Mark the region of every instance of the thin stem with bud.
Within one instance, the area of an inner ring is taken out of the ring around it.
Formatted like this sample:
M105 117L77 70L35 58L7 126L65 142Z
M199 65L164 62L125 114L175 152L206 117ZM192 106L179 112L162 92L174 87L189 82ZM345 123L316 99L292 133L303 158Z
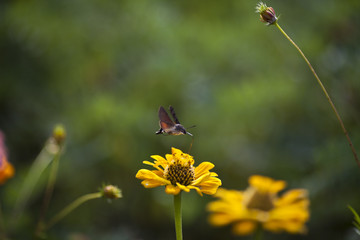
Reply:
M302 51L298 46L286 33L280 26L276 21L274 24L280 31L290 42L298 51L307 64L316 79L327 99L331 107L334 112L339 123L342 129L342 130L346 137L353 154L356 162L360 169L360 162L357 155L356 151L351 140L343 122L334 104L325 87L315 71L311 64Z
M263 2L259 2L256 7L256 13L257 11L260 15L260 20L268 25L275 25L280 31L290 42L298 51L307 64L317 81L326 97L334 112L346 137L358 167L360 168L360 162L358 158L357 154L352 142L341 118L337 110L326 89L322 82L315 71L311 64L302 51L297 45L286 33L280 26L278 23L278 19L275 13L275 10L271 7L267 7Z

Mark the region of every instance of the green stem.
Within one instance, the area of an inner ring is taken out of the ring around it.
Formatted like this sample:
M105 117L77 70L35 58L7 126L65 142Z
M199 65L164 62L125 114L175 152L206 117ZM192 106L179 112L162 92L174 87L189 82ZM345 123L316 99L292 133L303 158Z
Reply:
M182 217L181 200L181 191L179 194L175 195L174 196L174 212L175 222L176 238L177 240L181 240L183 239L182 234Z
M62 148L59 144L59 148L56 154L52 163L52 164L48 181L45 191L42 208L41 209L39 218L35 232L35 235L39 236L43 233L44 225L44 221L49 204L53 193L54 187L56 180L59 164L60 157Z
M98 193L93 193L84 195L80 197L74 201L66 207L51 219L50 220L46 226L45 228L48 229L50 228L59 221L71 212L76 208L87 201L94 199L100 198L103 196L101 192L96 192Z
M281 32L291 43L298 51L307 64L316 79L327 99L337 118L350 146L356 162L359 168L360 168L360 162L352 142L347 131L339 114L336 108L327 91L311 64L302 51L297 45L286 33L279 25L276 21L275 23L274 23L276 26Z
M14 228L17 224L19 219L35 188L41 186L37 186L38 181L41 175L48 166L54 159L59 150L56 147L50 138L46 143L44 147L34 161L24 181L22 188L21 188L17 199L15 205L10 222L10 230Z
M261 226L258 226L254 234L254 240L262 240L263 238L263 230Z

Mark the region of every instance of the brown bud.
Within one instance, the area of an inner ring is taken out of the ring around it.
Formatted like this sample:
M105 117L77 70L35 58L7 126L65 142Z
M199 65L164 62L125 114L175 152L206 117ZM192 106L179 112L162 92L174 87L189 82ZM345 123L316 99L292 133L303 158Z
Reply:
M275 15L275 10L271 7L267 7L265 3L260 2L256 7L256 12L260 13L260 20L263 22L267 23L267 25L269 25L274 24L277 20L276 13Z

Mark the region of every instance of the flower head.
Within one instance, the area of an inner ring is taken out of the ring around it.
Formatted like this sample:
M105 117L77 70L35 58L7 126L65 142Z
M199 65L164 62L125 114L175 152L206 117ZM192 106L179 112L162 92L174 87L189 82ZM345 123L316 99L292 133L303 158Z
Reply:
M108 199L114 199L121 198L122 196L121 190L116 186L112 185L104 185L100 190L100 191L102 194L102 196Z
M7 157L4 141L4 137L2 132L0 130L0 184L4 184L7 180L13 176L15 171L13 166L8 162Z
M267 177L255 175L249 178L249 182L250 186L244 191L219 189L215 196L220 199L208 204L208 209L211 213L209 220L212 225L217 226L221 226L229 224L233 224L233 230L235 234L242 235L251 234L259 224L265 229L274 232L286 231L293 234L306 232L305 222L309 219L309 201L307 197L307 191L303 189L299 189L289 190L280 197L278 196L278 192L284 189L286 184L284 181L277 181Z
M259 13L260 13L260 20L263 22L267 23L267 25L269 25L274 24L277 20L277 18L274 9L271 7L267 7L263 2L259 2L256 7L256 12Z
M136 175L136 178L143 180L141 183L146 188L152 188L160 186L165 186L165 193L175 195L179 194L181 190L188 192L192 189L196 190L198 194L202 196L202 193L211 195L216 193L218 187L221 186L221 181L216 173L208 171L214 167L214 164L207 162L203 162L198 167L193 167L194 161L193 157L188 154L184 153L180 150L172 147L172 154L166 154L165 158L158 155L150 156L156 161L152 162L146 161L142 163L153 166L157 170L140 169Z

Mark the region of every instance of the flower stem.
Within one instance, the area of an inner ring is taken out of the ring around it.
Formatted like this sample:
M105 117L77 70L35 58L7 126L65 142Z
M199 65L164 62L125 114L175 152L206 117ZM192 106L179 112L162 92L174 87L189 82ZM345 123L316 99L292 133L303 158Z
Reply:
M254 240L262 240L263 238L263 230L261 226L258 226L254 234Z
M360 169L360 162L352 142L347 131L339 114L336 108L327 91L311 64L302 51L297 45L286 33L280 26L276 21L275 23L274 23L276 26L280 31L291 43L298 51L301 55L302 57L305 61L312 72L317 81L326 97L334 112L346 137L353 154L353 155L358 166Z
M56 146L50 138L34 161L24 181L23 180L23 185L20 190L17 200L16 200L9 226L10 230L14 229L17 225L25 207L29 200L33 192L36 187L42 187L37 185L39 179L42 174L52 161L56 158L56 153L57 155L59 150L57 144Z
M56 180L58 169L61 152L61 147L63 146L59 146L59 150L56 154L52 163L50 174L46 188L43 203L38 222L36 232L37 233L41 232L44 225L44 219L50 202L54 188L54 187Z
M175 224L176 236L176 240L181 240L183 239L182 234L182 217L181 200L181 191L179 194L175 195L174 196L174 210Z
M46 226L45 228L48 229L51 227L67 215L71 212L76 208L87 201L98 198L100 198L102 197L102 193L100 192L96 192L98 193L93 193L84 195L80 197L74 201L66 207L51 219L50 220Z

